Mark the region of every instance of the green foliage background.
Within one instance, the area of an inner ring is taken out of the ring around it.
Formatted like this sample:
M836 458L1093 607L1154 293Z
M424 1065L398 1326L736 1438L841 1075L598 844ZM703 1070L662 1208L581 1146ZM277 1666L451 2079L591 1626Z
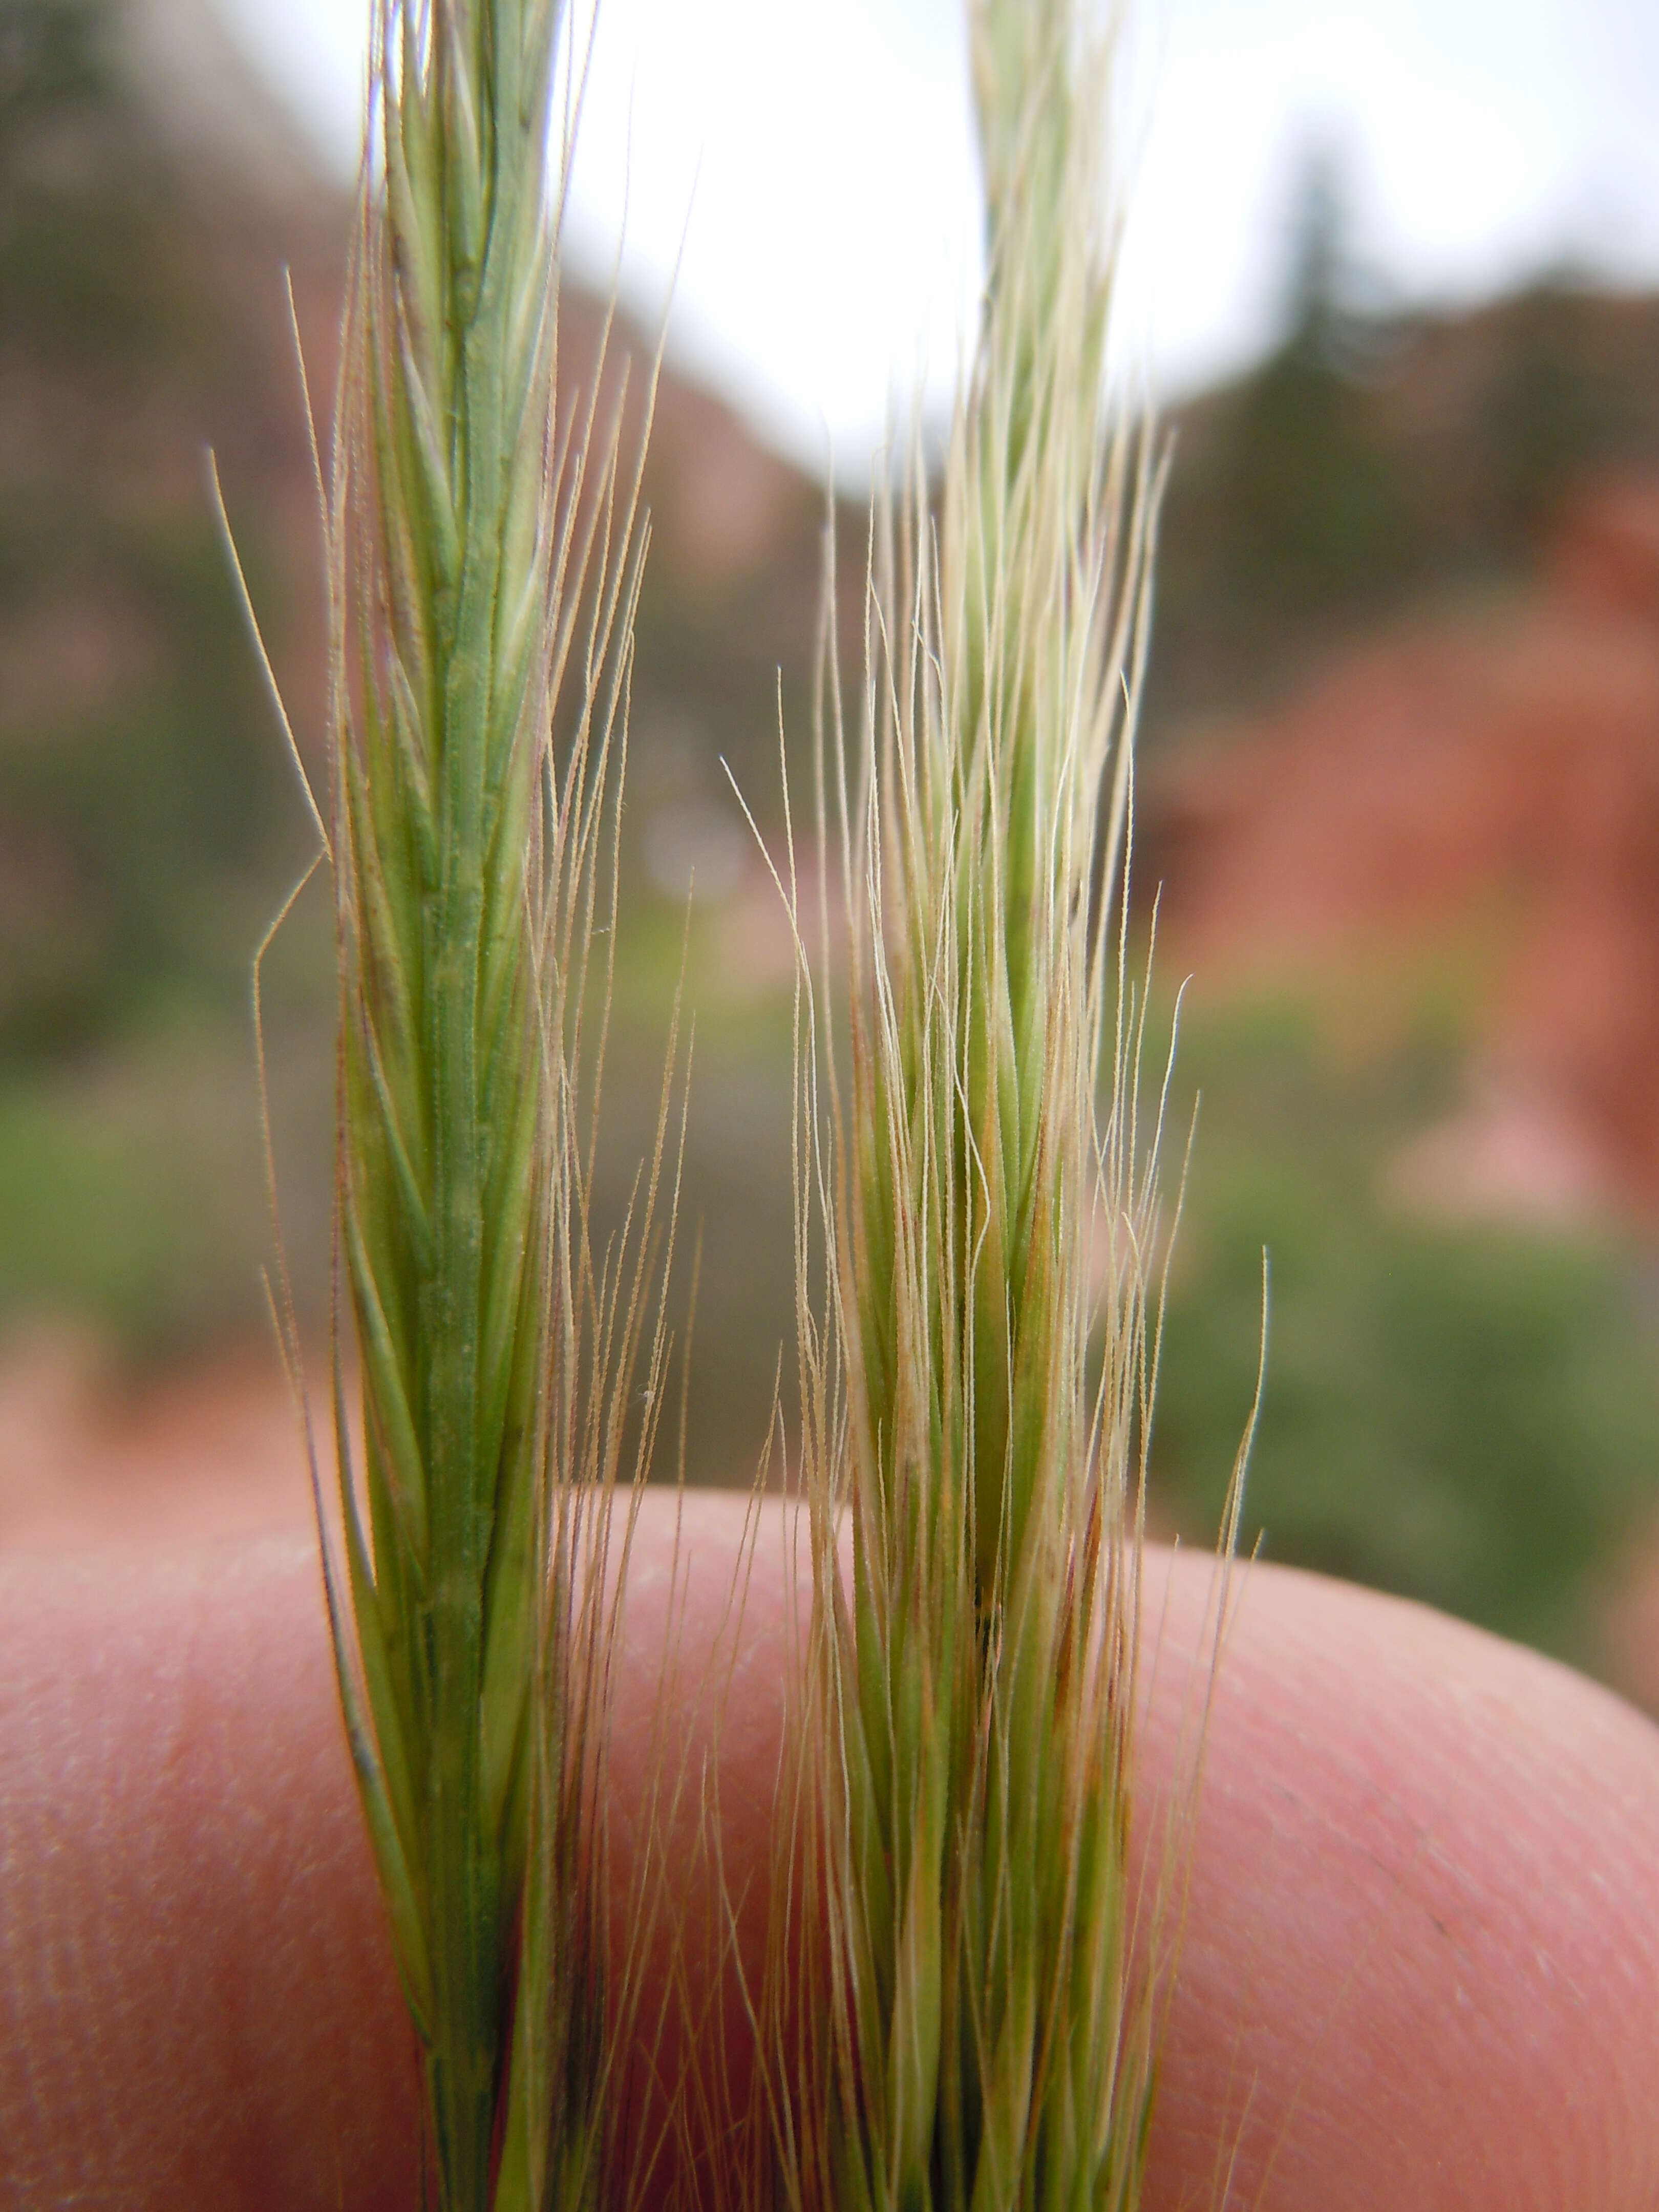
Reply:
M1419 1214L1392 1194L1389 1168L1401 1146L1452 1102L1455 1040L1425 1017L1405 1037L1357 1060L1335 1051L1309 1006L1285 999L1183 1025L1177 1089L1201 1092L1185 1217L1172 1273L1155 1429L1160 1497L1193 1540L1209 1541L1256 1386L1265 1249L1268 1255L1267 1379L1245 1492L1243 1547L1422 1599L1507 1634L1594 1665L1596 1601L1622 1544L1659 1502L1659 1389L1656 1389L1653 1254L1612 1231L1560 1231L1505 1223L1460 1225Z

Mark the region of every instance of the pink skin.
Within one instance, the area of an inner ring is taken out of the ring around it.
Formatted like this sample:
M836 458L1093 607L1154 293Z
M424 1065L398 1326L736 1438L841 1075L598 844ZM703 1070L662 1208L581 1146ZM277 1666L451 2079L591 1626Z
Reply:
M1240 1574L1209 1725L1180 1961L1169 2008L1147 2212L1224 2203L1297 2212L1649 2212L1659 2201L1659 1732L1608 1695L1546 1662L1408 1605L1259 1566ZM5 1562L0 1574L0 2202L21 2207L406 2209L417 2192L416 2069L337 1720L313 1553L298 1543L196 1554ZM790 1638L781 1518L763 1516L739 1630L726 1614L744 1504L702 1495L687 1502L679 1683L695 1683L713 1650L732 1668L716 1750L726 1873L736 1887L762 1868ZM1164 1838L1206 1680L1210 1563L1148 1556L1139 1765L1142 1850ZM640 1532L623 1711L652 1709L671 1591L672 1501L653 1500ZM647 1731L625 1723L616 1784L624 1840L635 1826ZM708 1700L688 1692L666 1740L709 1743ZM742 2069L740 2012L727 1993L726 2045Z

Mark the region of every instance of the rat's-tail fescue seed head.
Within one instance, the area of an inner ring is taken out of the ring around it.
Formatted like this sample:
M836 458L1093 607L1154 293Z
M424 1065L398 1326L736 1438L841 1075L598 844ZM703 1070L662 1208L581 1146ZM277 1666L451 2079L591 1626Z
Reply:
M329 1571L343 1702L427 2083L428 2188L446 2211L595 2206L611 2183L610 2096L628 2012L607 1972L599 1783L628 1516L611 1516L613 1486L648 1459L665 1346L638 1269L592 1261L580 1102L594 1057L581 1018L595 917L614 896L616 801L642 534L634 529L637 477L587 400L560 401L557 281L548 152L558 11L552 0L375 0L367 153L349 279L331 487L334 868L340 976L337 1201L339 1327L362 1372L362 1463L354 1468L343 1358L335 1363L343 1559ZM659 1186L653 1171L630 1231L637 1252Z
M848 1042L803 1062L798 1251L829 1253L822 1292L801 1285L802 1382L815 1595L805 1765L781 1880L780 1944L805 1975L773 2017L806 2023L810 2087L769 2092L772 2187L854 2212L1114 2212L1137 2201L1150 2100L1152 1990L1134 1963L1126 1856L1138 1516L1162 1231L1150 1144L1136 1124L1139 1033L1122 967L1131 740L1146 631L1155 476L1146 426L1108 404L1104 358L1115 264L1109 140L1112 39L1082 0L971 0L971 40L985 185L988 283L978 343L935 494L917 456L897 496L878 496L872 525L864 689L850 713L829 684L823 785L852 924Z

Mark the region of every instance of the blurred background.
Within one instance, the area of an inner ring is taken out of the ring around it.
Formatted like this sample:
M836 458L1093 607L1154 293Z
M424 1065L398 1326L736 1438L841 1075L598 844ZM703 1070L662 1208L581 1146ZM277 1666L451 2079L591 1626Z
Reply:
M1183 981L1173 1152L1198 1115L1169 1301L1153 1466L1155 1526L1210 1542L1256 1376L1264 1246L1272 1277L1267 1377L1244 1514L1247 1544L1427 1600L1577 1660L1659 1710L1659 31L1643 0L1496 7L1186 0L1130 55L1124 130L1139 152L1119 351L1124 391L1156 398L1175 440L1139 798L1139 912L1159 900L1156 1029L1167 1035ZM248 993L253 949L311 853L306 814L217 538L204 457L213 447L250 586L302 750L321 761L324 647L316 491L282 270L325 425L362 60L357 0L0 0L0 1545L37 1548L295 1525L309 1508L260 1288L269 1253ZM781 838L776 731L805 763L827 480L851 574L887 422L945 403L977 273L965 62L949 0L680 9L614 0L596 45L572 207L568 355L592 356L599 289L618 273L628 351L648 355L679 262L647 491L654 535L640 631L606 1137L614 1196L648 1141L692 877L687 993L696 1021L677 1326L697 1261L684 1452L692 1480L748 1480L764 1441L790 1304L788 933L719 763L728 760L771 844ZM287 1247L304 1328L325 1328L332 1021L328 902L313 884L265 962L266 1037Z

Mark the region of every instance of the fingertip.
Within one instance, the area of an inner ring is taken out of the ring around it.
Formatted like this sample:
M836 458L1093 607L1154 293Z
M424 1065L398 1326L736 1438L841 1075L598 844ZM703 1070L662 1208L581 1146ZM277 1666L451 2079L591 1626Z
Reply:
M1137 1832L1153 1863L1191 1782L1192 1721L1208 1707L1202 1767L1166 2024L1146 2204L1358 2211L1640 2211L1659 2195L1659 1729L1568 1671L1412 1606L1258 1565L1242 1574L1215 1681L1207 1677L1206 1562L1147 1560ZM340 1730L313 1554L299 1544L155 1562L0 1568L0 2143L17 2201L262 2207L414 2202L419 2136L415 2061ZM714 1774L720 1851L699 1888L689 1844L672 1861L687 1929L704 1913L711 1971L730 1971L716 1867L746 1899L739 1946L763 1935L775 1790L801 1598L780 1516L715 1499L675 1525L665 1504L641 1522L619 1747L623 1813L643 1785L653 1699L676 1753ZM740 2002L724 2015L740 2089L746 2026Z
M45 1565L15 1558L0 1568L0 1844L6 1870L0 1953L0 2135L8 2182L20 2203L118 2203L125 2207L404 2205L416 2191L413 2056L337 1716L313 1549L275 1542L167 1557L109 1555Z
M1612 2211L1659 2201L1659 1730L1607 1692L1552 1662L1417 1607L1289 1571L1242 1569L1208 1713L1185 1915L1169 2012L1148 2203L1322 2208ZM1142 1740L1143 1778L1154 1805L1189 1779L1194 1685L1205 1666L1210 1567L1191 1559L1149 1566L1147 1619L1164 1620Z

